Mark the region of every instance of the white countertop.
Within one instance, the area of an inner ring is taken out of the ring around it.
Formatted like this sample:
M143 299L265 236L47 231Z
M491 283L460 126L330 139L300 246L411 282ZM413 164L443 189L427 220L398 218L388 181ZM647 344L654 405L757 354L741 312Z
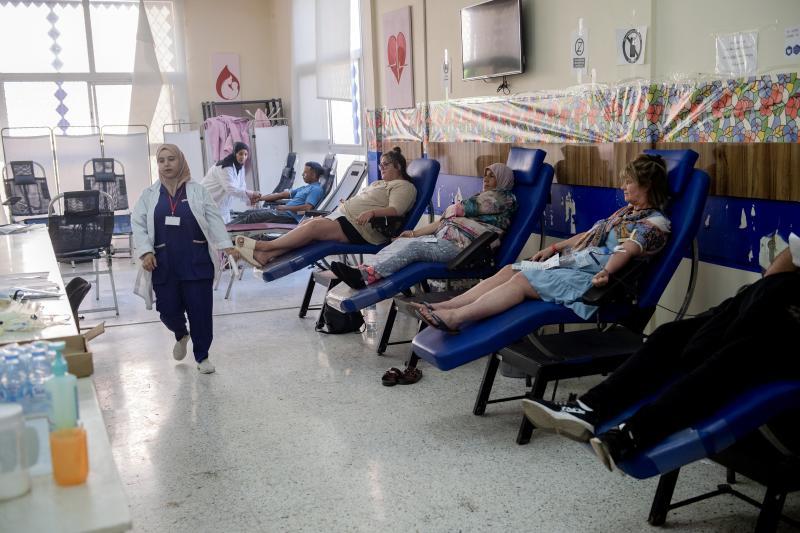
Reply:
M0 235L0 276L12 274L23 274L37 272L48 272L50 281L58 284L63 295L57 299L38 299L32 301L41 306L39 314L43 318L54 317L67 322L32 331L6 332L0 335L0 343L20 342L65 337L78 334L78 330L74 322L71 309L64 291L64 286L46 226L42 226L24 233L5 235Z
M0 530L12 532L114 532L125 531L132 527L127 500L113 457L105 426L96 396L95 387L90 377L78 380L79 405L81 421L87 432L89 461L89 474L85 484L69 487L57 486L51 474L33 477L32 489L27 495L0 503Z

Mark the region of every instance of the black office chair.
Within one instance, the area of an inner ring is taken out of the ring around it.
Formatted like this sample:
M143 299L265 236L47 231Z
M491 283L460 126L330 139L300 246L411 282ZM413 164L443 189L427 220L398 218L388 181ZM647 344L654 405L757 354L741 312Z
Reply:
M23 217L47 214L50 201L50 195L43 166L38 163L31 161L10 161L3 169L3 177L6 198L3 204L9 206L12 217Z
M124 167L121 162L112 158L93 158L85 163L83 171L84 187L85 191L96 190L106 193L112 199L107 206L105 197L101 197L102 208L112 211L117 211L129 209Z
M119 312L112 266L111 247L114 225L114 213L100 205L112 205L113 201L108 194L95 190L66 192L55 197L50 203L48 211L48 230L57 261L71 264L92 262L92 271L62 273L63 277L73 277L88 273L95 277L96 297L99 301L99 274L109 274L114 302L114 306L88 310L84 312L98 312L112 310L119 316ZM105 257L107 267L104 271L100 269L97 261Z
M80 277L75 277L65 287L65 291L71 308L75 324L79 329L79 318L78 311L81 304L85 297L91 291L91 283Z

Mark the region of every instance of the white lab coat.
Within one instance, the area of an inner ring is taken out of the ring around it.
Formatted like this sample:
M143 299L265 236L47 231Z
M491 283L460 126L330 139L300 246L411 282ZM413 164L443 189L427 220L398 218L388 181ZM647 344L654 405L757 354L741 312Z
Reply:
M214 165L202 180L201 183L209 192L219 208L223 221L227 224L231 221L230 212L234 199L239 198L249 204L249 198L247 193L245 178L245 169L243 165L237 173L234 166L224 167Z
M232 240L225 227L216 204L204 186L190 180L186 185L186 195L190 209L203 233L208 244L209 254L214 265L215 279L219 274L220 255L217 251L232 247ZM154 211L160 195L161 182L159 181L145 189L134 208L131 218L136 257L140 258L147 253L154 252ZM140 266L133 292L144 299L147 309L152 309L153 298L152 283L152 273L145 270Z

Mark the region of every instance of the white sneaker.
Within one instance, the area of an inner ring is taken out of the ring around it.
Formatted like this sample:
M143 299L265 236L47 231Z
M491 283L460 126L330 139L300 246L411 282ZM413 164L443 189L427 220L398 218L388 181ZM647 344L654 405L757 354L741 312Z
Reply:
M187 345L190 337L188 334L176 342L173 348L173 358L178 361L184 359L187 353Z
M205 374L210 374L215 372L215 366L210 362L209 357L197 364L198 372Z

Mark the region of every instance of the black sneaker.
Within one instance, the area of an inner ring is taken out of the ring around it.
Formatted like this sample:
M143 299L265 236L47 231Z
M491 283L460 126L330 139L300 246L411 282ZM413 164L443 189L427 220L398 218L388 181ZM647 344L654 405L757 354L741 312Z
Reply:
M526 416L538 429L552 430L561 435L579 442L588 442L594 435L594 428L597 422L596 416L593 412L583 409L577 402L555 403L540 399L524 399L523 404L523 409Z
M366 284L360 270L349 266L344 263L335 261L331 263L331 271L343 282L353 289L362 289L366 287Z
M593 449L597 456L609 471L615 471L617 463L631 455L636 449L635 442L630 433L624 429L612 429L591 439L590 442Z

